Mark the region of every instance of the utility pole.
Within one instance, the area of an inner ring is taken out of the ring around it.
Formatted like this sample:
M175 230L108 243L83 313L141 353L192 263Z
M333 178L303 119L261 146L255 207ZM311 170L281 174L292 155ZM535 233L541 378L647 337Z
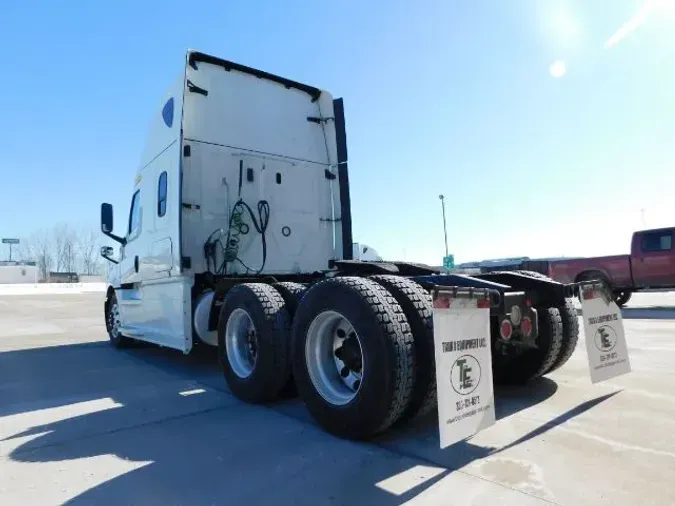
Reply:
M441 200L442 211L443 221L444 237L445 247L445 257L449 256L447 233L446 215L445 210L444 195L440 194L442 195L439 195L439 199Z

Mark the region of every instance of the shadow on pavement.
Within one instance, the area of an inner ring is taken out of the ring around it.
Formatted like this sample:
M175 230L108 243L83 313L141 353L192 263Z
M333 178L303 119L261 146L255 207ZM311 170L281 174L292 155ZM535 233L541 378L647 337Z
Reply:
M115 354L110 352L110 345L106 342L89 342L85 343L7 351L0 353L0 417L100 398L103 391L123 389L135 383L124 374L126 368Z
M72 485L82 491L67 504L226 504L230 505L297 504L346 504L393 505L408 501L462 466L538 436L603 401L607 396L583 404L554 419L504 448L483 447L464 440L444 450L439 449L437 422L433 416L401 431L393 431L368 444L345 441L328 435L305 417L293 414L305 411L298 399L265 407L242 404L228 393L214 356L208 353L187 358L178 352L147 346L120 351L110 349L106 342L3 353L0 360L1 379L6 380L2 365L12 363L21 383L3 392L0 416L21 411L11 405L24 396L23 406L66 406L64 400L112 397L117 404L106 409L23 428L5 436L0 445L14 445L8 456L18 462L60 462L109 455L124 459L126 472L91 488L86 479ZM497 417L503 419L547 399L557 391L557 383L545 377L525 388L499 388L496 392ZM447 467L394 493L377 483L389 481L421 464ZM108 476L102 460L90 473ZM193 384L196 393L184 396L180 391Z

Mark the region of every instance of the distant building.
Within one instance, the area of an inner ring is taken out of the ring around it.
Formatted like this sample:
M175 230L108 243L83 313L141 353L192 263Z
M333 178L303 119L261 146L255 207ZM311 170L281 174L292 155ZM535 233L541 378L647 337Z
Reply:
M1 261L0 262L0 284L33 284L39 282L38 268L35 262Z
M49 283L79 283L79 277L77 273L73 272L49 272Z

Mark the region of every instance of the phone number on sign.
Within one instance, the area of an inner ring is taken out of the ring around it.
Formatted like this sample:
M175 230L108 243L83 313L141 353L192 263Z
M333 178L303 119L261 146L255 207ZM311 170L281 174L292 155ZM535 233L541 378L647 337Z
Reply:
M473 397L457 401L456 402L456 407L457 411L474 406L476 406L480 404L480 396L473 396Z

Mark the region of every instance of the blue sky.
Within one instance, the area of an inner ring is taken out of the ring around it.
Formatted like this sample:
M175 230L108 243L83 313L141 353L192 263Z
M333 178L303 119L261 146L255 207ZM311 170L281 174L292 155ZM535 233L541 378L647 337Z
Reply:
M625 252L633 229L675 224L675 72L675 9L663 2L644 17L635 17L645 2L632 0L563 1L551 0L385 2L247 1L158 2L24 2L4 0L0 27L4 71L0 83L0 136L2 140L0 199L0 236L23 236L63 221L75 227L97 227L101 201L114 203L118 224L127 211L134 177L149 121L167 87L181 69L186 48L193 48L317 86L345 99L355 238L376 248L384 256L439 263L444 251L439 193L446 195L450 249L460 261L508 256L585 255ZM565 75L553 78L549 67L556 61L564 61ZM639 25L633 30L618 31L632 19ZM619 31L618 43L606 44Z

